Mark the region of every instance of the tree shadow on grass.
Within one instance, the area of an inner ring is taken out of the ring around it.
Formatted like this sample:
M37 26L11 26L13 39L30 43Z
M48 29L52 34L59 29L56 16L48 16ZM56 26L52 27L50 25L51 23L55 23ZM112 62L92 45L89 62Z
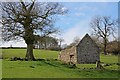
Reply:
M40 59L36 60L39 61L43 64L44 64L55 67L60 67L60 63L56 62L58 60L52 59Z
M43 63L44 64L55 67L62 68L62 67L67 68L74 68L74 69L78 67L65 63L67 64L60 63L62 62L56 59L38 59L36 60L42 62L37 65L41 65L41 67Z

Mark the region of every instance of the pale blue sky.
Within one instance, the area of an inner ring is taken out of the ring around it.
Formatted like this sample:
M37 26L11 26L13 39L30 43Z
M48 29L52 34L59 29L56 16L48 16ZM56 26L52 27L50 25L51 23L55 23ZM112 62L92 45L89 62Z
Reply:
M87 33L91 34L90 33L90 26L89 24L91 20L93 17L98 15L103 16L111 16L111 18L116 19L117 19L118 15L118 3L116 2L62 2L60 3L64 5L63 10L68 9L69 11L68 13L62 16L58 16L57 20L55 24L55 26L60 28L61 30L61 34L62 32L61 36L56 36L59 37L60 37L64 39L65 41L64 43L70 44L73 41L74 37L78 36L79 37L81 38ZM9 43L6 43L1 46L10 46L10 44L12 44L14 46L25 46L27 45L23 42L21 42L14 44L14 42Z
M101 16L111 16L111 18L116 19L117 19L118 15L118 3L112 2L73 2L75 3L71 2L67 2L62 4L65 6L64 9L68 9L69 10L68 14L67 14L64 16L60 16L60 19L57 21L56 26L59 26L62 30L62 37L66 40L64 41L68 44L72 42L74 38L75 37L77 36L81 38L87 33L91 34L89 33L91 32L90 29L90 22L93 17L98 15Z

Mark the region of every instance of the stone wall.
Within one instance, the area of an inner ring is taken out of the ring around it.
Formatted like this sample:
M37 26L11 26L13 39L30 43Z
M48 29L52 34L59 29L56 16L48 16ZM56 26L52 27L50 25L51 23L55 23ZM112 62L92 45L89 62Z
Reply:
M58 58L60 60L66 63L73 62L71 63L76 63L77 61L76 47L74 46L68 49L62 50L59 55Z

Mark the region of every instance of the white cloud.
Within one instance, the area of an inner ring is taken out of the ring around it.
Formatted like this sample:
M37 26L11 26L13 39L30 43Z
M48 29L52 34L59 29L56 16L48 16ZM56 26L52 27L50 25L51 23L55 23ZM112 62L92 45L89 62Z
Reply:
M81 21L74 26L73 25L70 29L66 30L67 31L62 34L63 35L63 39L66 41L64 43L70 44L73 40L75 36L76 37L77 36L81 38L87 33L89 33L89 19L88 19Z
M99 10L95 7L84 5L83 6L75 8L75 10L77 10L81 12L81 11L86 10L94 11Z
M81 16L85 16L85 14L83 13L75 13L75 16L79 16L77 17Z
M61 10L63 12L67 10L67 7L62 7Z

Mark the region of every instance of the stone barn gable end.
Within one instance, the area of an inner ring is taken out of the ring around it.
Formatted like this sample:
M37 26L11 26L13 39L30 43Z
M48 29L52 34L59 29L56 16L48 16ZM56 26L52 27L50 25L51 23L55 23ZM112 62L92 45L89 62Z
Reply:
M58 57L58 59L64 62L69 63L67 62L78 63L82 64L91 63L96 63L96 61L100 61L100 51L98 46L97 45L91 38L87 33L78 44L72 47L61 51Z
M96 61L100 61L100 52L99 48L95 42L94 42L88 34L86 34L79 43L76 47L77 53L77 62L80 63L96 63Z

